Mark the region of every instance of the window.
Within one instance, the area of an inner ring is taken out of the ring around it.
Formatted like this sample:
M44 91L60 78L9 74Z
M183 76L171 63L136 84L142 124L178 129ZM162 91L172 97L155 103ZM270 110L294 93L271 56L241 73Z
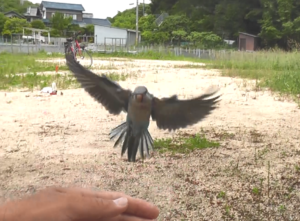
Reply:
M77 15L75 14L73 14L73 20L77 20Z
M64 14L64 18L72 17L72 15L70 14Z
M52 17L56 14L52 12L51 14L51 18Z

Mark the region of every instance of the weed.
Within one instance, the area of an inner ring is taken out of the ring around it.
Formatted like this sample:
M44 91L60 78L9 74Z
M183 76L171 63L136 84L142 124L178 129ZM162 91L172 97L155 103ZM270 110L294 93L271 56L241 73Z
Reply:
M93 53L93 57L119 57L135 59L142 59L161 60L169 60L186 61L197 62L206 63L209 61L197 58L181 56L177 56L173 53L169 51L163 51L159 52L157 51L149 50L145 52L140 52L135 54L126 52L122 52L104 53Z
M176 153L189 153L197 149L203 149L213 147L219 147L220 144L218 142L210 141L203 135L199 134L193 135L186 134L183 134L173 139L169 138L165 138L159 139L154 140L154 148L158 150L161 153L169 152Z
M286 211L286 207L284 205L280 205L279 207L279 211L280 213L284 213Z
M224 191L222 191L218 193L217 198L225 198L226 194Z
M257 187L255 187L252 189L252 193L256 195L259 195L260 193L260 189Z
M107 74L105 74L106 76L107 77L113 81L124 81L130 76L127 74L120 74L113 72Z

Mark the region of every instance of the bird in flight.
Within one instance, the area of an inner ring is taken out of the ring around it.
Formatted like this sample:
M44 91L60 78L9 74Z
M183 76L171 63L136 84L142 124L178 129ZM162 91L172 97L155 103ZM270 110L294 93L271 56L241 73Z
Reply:
M104 75L100 76L85 68L74 60L73 55L66 53L66 64L77 80L89 95L104 106L107 111L111 114L118 115L123 111L127 114L126 121L118 126L112 129L109 135L111 140L117 138L114 144L114 148L122 144L121 157L127 150L128 162L135 162L138 149L143 160L145 153L149 158L149 151L153 151L153 140L148 130L150 122L150 116L156 123L158 128L163 129L174 130L192 125L202 120L206 117L216 108L215 104L219 101L218 98L222 95L216 95L219 90L219 88L211 89L200 96L186 100L179 100L176 95L166 98L159 99L148 92L147 88L143 86L136 87L134 91L122 88L119 84L111 80Z

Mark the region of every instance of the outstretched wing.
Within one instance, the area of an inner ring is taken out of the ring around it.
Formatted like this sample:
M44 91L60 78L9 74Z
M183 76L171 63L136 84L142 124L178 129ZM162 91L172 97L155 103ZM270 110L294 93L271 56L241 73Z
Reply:
M82 88L87 92L96 100L100 103L112 114L119 114L123 110L127 112L128 101L132 91L123 89L121 86L107 78L105 75L99 76L89 70L85 68L77 62L74 59L73 55L70 53L66 53L66 63L70 70L76 78L80 83Z
M154 96L153 101L152 114L151 112L152 119L156 121L158 127L162 129L175 130L181 128L183 128L196 123L208 116L216 107L215 104L220 100L216 100L222 95L218 95L212 98L211 96L216 94L220 89L216 89L210 92L207 92L201 96L192 99L186 100L179 100L176 95L169 98L165 98L159 99Z

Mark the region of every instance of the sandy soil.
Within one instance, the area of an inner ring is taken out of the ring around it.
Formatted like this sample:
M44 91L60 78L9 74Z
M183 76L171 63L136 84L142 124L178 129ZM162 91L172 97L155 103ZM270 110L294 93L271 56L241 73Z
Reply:
M180 98L188 98L200 94L210 85L219 85L223 94L219 108L203 121L195 125L179 131L194 134L203 131L207 137L221 143L220 148L200 150L187 155L155 154L149 159L135 163L127 163L126 155L120 158L120 148L113 150L113 141L109 141L108 133L111 129L124 121L125 113L118 116L111 115L82 89L63 90L63 96L59 92L57 96L40 95L39 91L29 92L0 92L0 140L0 196L3 200L29 194L47 185L76 185L104 190L122 191L133 196L144 198L158 205L161 211L160 220L300 220L300 157L299 135L300 131L300 111L296 103L276 96L267 90L254 91L255 82L221 76L215 71L192 67L188 62L111 59L102 61L94 60L97 74L111 72L127 74L131 77L120 82L121 86L132 89L138 85L145 85L151 93L159 97L169 96L178 93ZM149 130L153 138L171 137L177 135L157 129L155 122L151 122Z

